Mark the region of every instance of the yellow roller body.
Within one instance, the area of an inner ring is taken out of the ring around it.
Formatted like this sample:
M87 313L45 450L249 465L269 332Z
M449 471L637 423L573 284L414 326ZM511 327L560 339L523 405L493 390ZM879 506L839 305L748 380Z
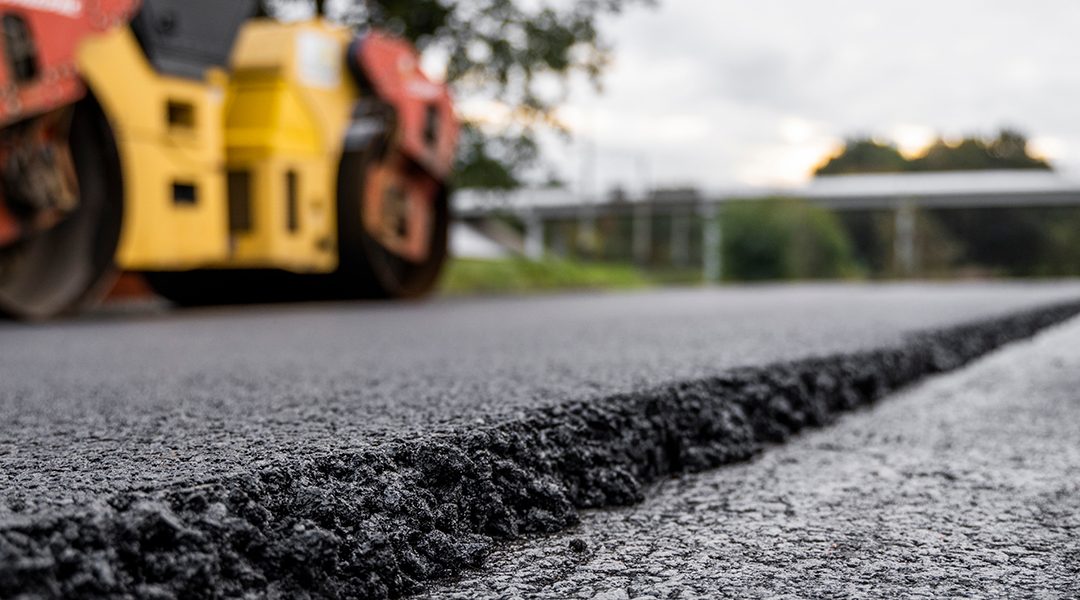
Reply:
M232 201L234 251L222 266L281 268L299 272L329 272L337 267L336 199L338 170L346 127L359 93L345 65L346 48L353 36L349 30L322 22L286 24L268 20L253 20L242 29L234 51L225 118L225 145Z
M79 55L80 70L102 105L117 142L124 184L124 219L117 262L124 269L158 271L209 268L277 268L300 272L331 272L337 267L336 182L345 131L358 91L343 61L351 35L347 29L321 22L283 24L268 20L252 20L242 29L234 51L231 72L211 71L203 82L158 74L150 65L128 27L84 43Z
M228 229L224 179L225 147L221 125L224 107L226 79L219 73L210 75L205 83L158 75L144 57L130 29L122 27L106 35L86 41L79 53L79 68L104 109L117 143L124 186L124 218L116 262L127 269L184 269L228 257Z

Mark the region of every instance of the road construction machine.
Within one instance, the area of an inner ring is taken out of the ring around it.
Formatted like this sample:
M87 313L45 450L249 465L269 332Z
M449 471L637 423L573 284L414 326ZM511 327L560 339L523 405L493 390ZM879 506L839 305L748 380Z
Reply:
M34 320L78 310L101 297L119 271L139 272L158 293L180 304L419 296L432 289L447 253L448 183L459 129L447 88L423 75L416 50L407 42L377 30L357 30L320 18L286 22L269 18L256 0L0 0L0 314Z

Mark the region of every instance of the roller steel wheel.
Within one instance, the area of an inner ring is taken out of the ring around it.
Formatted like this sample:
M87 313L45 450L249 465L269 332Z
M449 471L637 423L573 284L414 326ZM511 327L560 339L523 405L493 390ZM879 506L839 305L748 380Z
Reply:
M446 259L449 222L448 198L445 186L401 155L374 150L349 152L342 159L339 181L339 239L341 263L337 277L346 295L388 298L416 298L430 293L434 288Z
M107 290L115 275L114 259L119 238L122 213L122 198L117 153L109 126L97 103L88 98L75 107L69 138L78 185L78 204L51 228L36 232L8 247L0 248L0 315L21 319L40 320L76 310L99 299Z

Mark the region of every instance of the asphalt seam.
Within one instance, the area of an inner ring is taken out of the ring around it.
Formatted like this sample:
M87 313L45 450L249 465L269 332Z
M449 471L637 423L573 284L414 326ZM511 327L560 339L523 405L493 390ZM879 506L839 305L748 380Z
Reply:
M844 412L876 402L890 392L926 376L955 369L1011 341L1022 339L1080 313L1080 303L1066 303L908 337L901 344L876 350L727 371L713 378L676 382L642 391L541 409L499 424L467 426L424 439L399 439L357 452L304 460L202 484L117 494L104 502L61 513L42 514L0 526L0 597L210 597L247 595L392 598L419 591L428 582L480 566L494 543L523 535L555 532L576 524L580 509L627 505L641 500L649 484L676 473L704 470L750 458L768 444L782 442L804 428L826 425Z

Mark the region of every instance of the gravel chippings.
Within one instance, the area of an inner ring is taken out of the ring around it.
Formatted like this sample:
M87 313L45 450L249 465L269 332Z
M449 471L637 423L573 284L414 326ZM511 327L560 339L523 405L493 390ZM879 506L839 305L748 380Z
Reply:
M812 359L725 370L716 376L682 380L593 399L540 406L488 423L461 423L427 434L390 436L352 451L339 451L273 460L256 469L202 475L189 483L127 490L79 504L31 513L13 513L0 520L0 596L44 596L228 597L247 595L279 597L394 597L421 590L424 584L480 567L496 541L561 531L578 523L580 509L628 505L643 500L648 485L677 472L698 471L751 458L767 444L783 441L803 428L829 423L840 413L868 404L926 375L956 368L1006 343L1027 337L1080 312L1080 305L1069 302L913 336L891 345ZM594 556L598 546L589 537L563 545L574 556ZM614 556L596 563L598 571L615 576L631 567ZM760 511L785 506L779 500L745 508ZM619 598L627 590L595 590ZM772 536L757 536L758 543L768 544Z
M610 599L749 597L760 598L941 598L1080 598L1080 319L1027 343L1017 344L966 369L906 390L877 408L845 417L839 424L770 450L749 463L665 481L638 507L587 513L578 527L563 534L517 542L497 548L484 567L445 587L427 590L430 597L471 599L512 597Z

